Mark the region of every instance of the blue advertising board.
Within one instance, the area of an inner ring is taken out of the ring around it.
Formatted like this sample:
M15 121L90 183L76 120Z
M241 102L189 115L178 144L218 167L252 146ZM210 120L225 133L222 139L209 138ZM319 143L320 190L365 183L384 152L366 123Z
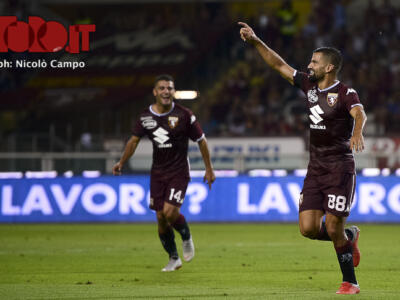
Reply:
M130 176L112 177L105 176L97 178L82 178L78 177L46 179L8 179L0 180L0 223L37 222L142 222L155 221L155 213L148 208L149 198L149 176ZM304 178L295 176L277 177L259 177L240 176L236 177L218 178L210 191L200 178L193 178L188 187L182 210L188 220L199 222L296 222L298 218L298 202ZM400 180L397 176L379 177L366 177L358 176L355 196L349 220L355 222L400 222Z

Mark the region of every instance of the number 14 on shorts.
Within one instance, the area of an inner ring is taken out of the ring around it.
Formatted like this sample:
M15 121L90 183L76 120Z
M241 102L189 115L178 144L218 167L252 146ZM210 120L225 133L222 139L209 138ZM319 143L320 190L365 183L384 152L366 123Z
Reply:
M333 209L339 212L342 212L346 210L346 212L350 210L350 205L347 205L347 200L345 196L338 196L331 194L329 194L328 197L328 207L331 209Z
M169 199L171 202L174 198L175 199L177 203L181 203L182 204L184 199L182 198L181 200L182 191L180 190L175 193L175 189L173 188L171 188L170 197L169 195Z

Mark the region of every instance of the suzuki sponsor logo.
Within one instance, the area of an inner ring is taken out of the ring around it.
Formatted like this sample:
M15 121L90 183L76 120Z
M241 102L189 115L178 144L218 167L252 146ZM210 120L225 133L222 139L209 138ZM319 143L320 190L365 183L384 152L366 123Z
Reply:
M320 106L318 105L316 105L310 108L311 113L309 116L311 120L314 124L310 124L310 128L315 129L322 129L322 130L326 129L326 126L324 125L316 125L319 123L324 120L323 119L320 115L324 113Z
M152 133L155 137L154 140L159 143L158 147L161 148L171 148L172 146L172 144L166 144L164 143L170 139L168 136L168 131L167 131L161 127L160 127Z

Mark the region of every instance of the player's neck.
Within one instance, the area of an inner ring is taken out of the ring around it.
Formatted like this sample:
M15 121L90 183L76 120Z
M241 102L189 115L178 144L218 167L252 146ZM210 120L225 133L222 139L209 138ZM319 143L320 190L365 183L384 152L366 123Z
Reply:
M323 90L331 86L337 81L336 77L332 76L326 76L325 78L318 82L318 88L321 90Z
M170 105L162 105L158 103L153 104L152 107L153 111L157 113L158 114L163 114L169 112L172 108L172 101Z

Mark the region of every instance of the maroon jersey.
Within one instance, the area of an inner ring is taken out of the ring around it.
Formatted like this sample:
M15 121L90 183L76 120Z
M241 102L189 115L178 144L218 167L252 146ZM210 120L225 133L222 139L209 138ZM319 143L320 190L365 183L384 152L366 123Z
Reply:
M294 84L303 90L307 97L307 101L310 113L309 115L310 127L310 160L307 172L311 175L321 175L329 172L338 173L355 173L354 157L350 148L350 139L352 135L354 124L354 120L349 112L353 107L361 104L356 91L337 81L329 87L322 90L319 89L316 82L311 82L307 73L295 72L294 77Z
M171 109L168 113L159 114L153 111L151 106L142 112L132 131L132 134L139 137L147 136L152 141L153 147L153 161L151 175L156 176L161 179L168 179L176 176L189 177L188 146L189 138L194 141L199 141L204 138L203 132L196 118L190 110L174 102Z

